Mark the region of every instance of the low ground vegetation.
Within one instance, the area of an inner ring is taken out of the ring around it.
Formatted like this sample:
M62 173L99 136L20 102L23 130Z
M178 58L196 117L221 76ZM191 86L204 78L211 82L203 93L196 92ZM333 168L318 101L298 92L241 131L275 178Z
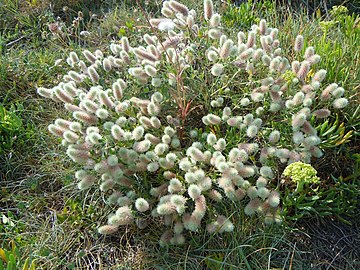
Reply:
M322 79L321 95L328 84L336 82L345 92L312 111L328 108L333 112L324 120L307 119L320 139L312 149L314 155L322 156L318 159L307 157L313 167L306 169L308 182L299 184L291 172L302 167L291 168L281 177L282 172L288 164L277 159L261 162L258 156L247 153L250 159L248 163L269 179L268 190L276 190L281 196L281 209L253 217L243 212L250 199L240 202L231 199L231 190L221 189L227 199L205 215L212 223L219 214L225 217L217 231L225 228L233 233L219 235L197 228L184 224L188 232L181 239L163 235L164 228L156 216L146 218L148 226L142 230L135 226L116 227L118 232L106 237L98 233L98 229L117 208L108 206L108 194L95 188L79 192L74 174L82 168L68 157L59 139L49 133L48 126L57 118L70 119L61 104L43 98L35 91L40 87L50 89L61 82L72 67L71 61L66 57L76 54L81 60L83 51L103 51L106 58L117 49L110 50L109 43L123 46L124 36L128 37L131 47L139 46L138 40L146 33L155 35L146 19L161 16L162 2L140 1L141 6L126 1L120 6L102 0L88 6L82 2L57 3L51 6L45 1L5 1L0 14L2 32L0 38L1 59L0 82L0 144L1 212L0 233L1 237L0 264L9 269L17 269L24 266L48 269L133 269L262 269L281 268L304 269L358 269L359 228L358 219L359 201L359 154L358 150L360 61L358 47L360 31L358 16L342 7L320 9L310 14L307 10L294 10L270 1L215 5L215 10L222 15L220 29L227 34L228 40L209 40L201 42L211 29L201 29L188 41L201 44L196 51L201 58L194 61L207 67L188 81L175 76L174 90L169 96L167 73L179 71L170 65L160 67L156 74L163 72L166 83L156 89L144 85L134 69L129 76L127 67L121 75L128 83L123 102L133 96L161 103L164 117L159 117L163 126L173 125L163 131L181 139L181 149L191 148L187 155L195 161L198 151L221 151L223 137L227 143L226 154L240 143L269 143L268 147L278 142L276 132L288 135L281 136L282 147L291 147L293 129L296 123L291 119L301 108L279 115L290 122L288 131L266 117L260 123L262 130L255 124L258 93L250 91L256 88L246 82L259 82L269 74L263 71L252 74L258 67L245 66L241 74L236 72L239 67L227 64L235 61L236 57L227 55L224 44L239 45L237 33L243 31L248 43L248 29L257 24L260 30L265 19L268 27L277 28L283 54L291 61L303 61L302 56L310 45L322 60L303 76L284 72L279 74L290 82L297 77L304 86L311 83L317 70L327 70L326 77ZM199 159L197 166L205 170L210 164L215 168L205 174L216 179L225 171L220 162L207 164ZM202 198L195 186L190 192L188 183L183 194L188 200L190 209ZM244 136L238 139L238 131L226 126L232 116L242 116ZM155 210L159 206L150 195L148 190L139 190L140 184L136 190ZM113 87L111 80L120 75L114 74L100 76L104 89ZM196 92L180 90L181 97L176 87L181 80L195 86ZM126 118L137 117L137 112L142 109L140 102L132 99L134 110L125 113ZM200 18L204 16L202 4L184 3L195 10ZM140 200L136 206L138 212L134 219L145 217L142 212L147 204ZM82 87L92 87L96 78L81 78ZM300 33L304 38L303 49L293 44ZM237 74L234 78L222 77L220 65L225 66L225 74ZM349 101L346 107L333 101L343 98ZM241 186L252 200L256 199L246 186ZM151 180L146 178L147 173L139 174L151 188ZM273 96L261 106L270 109ZM264 218L268 222L282 220L281 224L265 225ZM288 94L287 99L294 102L296 91ZM138 142L132 141L121 146L132 148ZM133 64L141 56L129 54ZM233 115L229 117L223 107L230 107ZM174 117L171 123L165 123L168 113ZM206 42L212 42L211 53L207 52ZM151 70L146 70L146 77L156 77ZM186 152L176 151L177 158L186 156ZM164 171L169 171L168 164L160 164ZM183 246L166 245L166 240ZM181 177L181 168L172 172ZM254 119L247 124L250 112ZM220 60L211 57L219 53ZM162 236L163 245L158 245Z

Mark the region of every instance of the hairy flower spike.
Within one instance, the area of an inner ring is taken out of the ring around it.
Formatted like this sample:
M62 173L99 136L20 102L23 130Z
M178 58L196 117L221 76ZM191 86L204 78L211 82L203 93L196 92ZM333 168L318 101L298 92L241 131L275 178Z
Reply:
M207 20L211 19L212 16L214 12L214 9L212 0L204 0L204 14L205 20Z
M140 153L144 153L144 152L148 151L151 145L151 142L147 140L142 140L144 141L136 142L134 143L133 148L136 152Z
M225 41L222 46L220 50L219 56L221 57L219 58L225 59L230 55L231 49L233 46L233 41L230 39L229 39Z
M221 118L219 116L212 114L208 114L207 117L208 122L213 125L219 125L221 122Z
M111 61L107 58L106 58L104 59L103 60L102 65L104 70L108 72L112 69L112 65Z
M67 93L63 90L59 88L55 88L53 91L54 95L55 94L58 99L65 103L73 103L73 99L72 96Z
M105 225L100 227L99 226L98 232L101 234L105 235L109 235L114 233L118 231L118 227L120 226L112 225Z
M314 47L310 46L308 47L307 47L304 54L304 58L307 59L311 57L315 54Z
M80 111L76 111L73 113L73 117L78 120L85 123L86 124L93 125L97 124L98 120L99 119L95 116L86 112Z
M163 7L161 10L161 15L162 13L165 17L170 18L174 16L174 13L172 9L171 8ZM166 31L165 27L163 27L163 23L165 22L160 22L158 27L160 31Z
M307 61L312 65L316 64L320 62L321 58L319 55L316 54L312 56L308 58L307 57Z
M218 57L218 55L215 51L211 50L209 50L207 54L207 57L209 61L213 62L217 61Z
M240 54L239 58L244 61L248 59L253 55L254 51L252 48L250 48L246 50Z
M320 97L321 99L321 100L325 101L329 99L330 99L331 95L331 93L337 89L338 85L335 83L328 85L322 92Z
M189 147L187 151L186 150L186 154L194 160L197 161L204 161L205 159L205 157L203 153L198 149L194 147Z
M279 205L280 201L280 194L276 191L272 191L269 195L268 197L270 206L273 207L277 207Z
M313 112L313 114L318 118L325 118L329 116L330 116L331 113L330 110L326 109L320 109Z
M188 16L189 11L187 7L184 5L176 1L172 0L169 3L170 7L175 11L180 13L185 16Z
M327 71L326 73L326 70L322 69L317 72L315 74L313 78L313 81L320 82L320 83L325 79Z
M260 200L258 198L254 198L256 199L251 200L246 206L244 210L245 214L250 216L254 215L259 208L261 204Z
M302 35L298 35L296 38L294 46L294 50L295 52L299 52L301 51L303 47L304 39Z
M88 69L89 75L92 81L93 82L95 83L99 81L100 78L99 75L96 70L93 66L90 66Z
M296 115L293 118L292 122L292 126L294 130L298 129L305 123L306 119L306 115L304 113L300 113Z
M129 52L130 48L129 42L128 38L124 36L124 37L121 38L121 42L122 48L125 52Z
M213 27L218 27L220 25L221 17L219 14L216 13L212 15L210 21L210 26Z
M338 88L331 92L331 95L335 98L339 98L343 96L345 91L344 88L340 87L338 87Z
M141 59L146 59L150 61L155 61L153 62L157 61L156 55L155 57L153 54L139 48L134 48L134 50L133 51L136 56Z
M133 138L137 141L141 139L143 136L144 132L144 128L141 126L139 126L135 128L132 133L133 134Z
M222 37L222 33L219 29L213 28L215 29L210 29L208 32L209 37L212 39L220 39L221 35Z
M82 76L78 73L74 71L69 71L68 75L69 75L71 79L77 82L82 82L83 79Z
M201 194L201 190L200 189L197 185L193 184L191 184L188 189L189 196L194 200L198 199Z
M87 50L85 50L84 49L83 54L88 61L93 64L94 64L96 60L96 56L94 54Z
M260 19L259 27L260 33L261 35L265 35L267 29L266 22L263 18L261 21Z
M114 103L113 103L108 95L105 91L101 91L99 94L99 99L102 104L109 108L113 108L114 107Z

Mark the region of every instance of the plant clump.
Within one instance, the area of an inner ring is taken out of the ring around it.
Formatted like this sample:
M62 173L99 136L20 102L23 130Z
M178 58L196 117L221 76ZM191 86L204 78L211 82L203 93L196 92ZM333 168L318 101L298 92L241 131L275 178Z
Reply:
M263 19L247 33L240 31L234 39L228 37L211 0L204 0L204 15L176 1L163 1L162 18L150 18L151 29L140 40L122 37L120 42L110 44L110 53L84 50L82 56L72 52L66 61L71 69L57 86L50 88L39 87L37 91L42 96L64 104L70 119L58 119L49 126L49 131L60 138L68 156L82 167L75 175L81 191L96 185L108 198L108 202L117 210L98 231L103 234L115 233L121 225L135 224L141 228L145 227L147 216L158 218L167 228L159 241L163 244L184 244L187 231L197 232L204 229L211 233L231 232L235 226L221 208L229 201L239 204L247 216L258 215L268 224L281 222L281 203L276 184L281 163L289 164L310 163L313 157L322 157L321 140L312 124L331 115L331 109L340 109L348 104L337 84L321 86L327 74L325 70L314 71L320 59L311 46L304 51L302 35L296 38L294 47L295 57L292 62L282 53L277 28L270 28ZM200 122L189 121L196 105L201 105L205 108Z

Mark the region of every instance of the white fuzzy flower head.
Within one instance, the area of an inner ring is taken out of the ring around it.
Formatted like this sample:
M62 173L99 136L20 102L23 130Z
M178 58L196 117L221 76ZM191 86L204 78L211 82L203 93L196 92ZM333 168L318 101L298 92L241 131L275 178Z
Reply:
M293 135L293 142L296 144L301 144L304 140L304 134L302 132L298 131L299 132L295 132Z
M337 109L341 109L347 106L348 104L348 100L345 98L339 98L335 100L334 99L333 106L333 107Z
M171 193L178 192L182 190L182 185L180 181L176 178L172 178L170 181L170 183L168 187L168 191Z
M279 205L280 201L280 194L276 191L272 191L269 195L268 197L270 206L273 207L277 207Z
M321 83L325 78L327 73L326 70L322 69L317 72L315 74L313 78L313 82L314 81Z
M191 183L195 183L197 180L195 174L191 172L187 172L185 175L185 178L186 182Z
M173 148L179 148L181 145L181 143L179 139L175 137L171 140L170 146Z
M240 100L241 107L242 106L244 106L245 107L249 105L250 104L250 100L248 98L244 98Z
M224 70L224 66L221 64L217 63L216 65L215 63L211 69L211 71L212 75L217 77L221 75L222 74Z
M256 110L256 114L259 116L263 115L263 114L265 110L263 107L258 107Z
M270 192L267 188L263 187L260 187L259 189L258 187L257 194L261 199L265 199L269 196Z
M250 125L247 129L246 133L248 137L252 138L256 136L258 132L258 130L257 126L253 125Z
M192 147L192 146L187 149L186 154L194 160L197 161L203 161L205 160L205 156L204 155L200 150L195 147Z
M314 47L310 46L311 47L307 47L305 51L304 58L306 59L314 55L315 54Z
M210 21L210 26L213 27L218 27L220 23L221 19L221 16L218 14L216 13L212 15Z
M213 133L209 133L207 136L207 142L209 145L213 145L215 144L217 140L216 137Z
M156 162L151 162L153 163L149 163L147 166L147 170L150 172L156 172L159 168L159 164Z
M232 47L233 47L233 41L231 39L227 39L223 44L220 50L219 54L222 59L225 59L230 55Z
M112 155L107 158L107 162L109 166L116 166L118 163L118 157L116 155Z
M180 195L172 195L170 200L172 204L174 204L176 206L184 206L186 202L186 198L184 196Z
M259 177L256 182L256 186L260 189L261 188L267 187L266 186L268 182L268 180L264 177Z
M250 216L255 214L256 210L257 211L261 204L260 200L258 198L254 198L256 199L251 200L246 206L244 210L245 214Z
M142 198L138 198L135 202L135 207L138 211L143 212L147 211L149 208L149 204L146 200Z
M340 87L338 87L338 88L331 92L332 96L335 98L339 98L343 96L345 92L344 88Z
M81 190L84 190L89 188L95 183L96 179L95 177L90 175L85 175L87 176L84 176L78 184L78 188Z
M207 54L207 57L209 61L214 62L218 60L218 55L215 51L211 50L209 50Z
M302 103L305 97L305 96L303 92L299 92L295 94L292 100L293 104L294 105L296 106Z
M184 5L174 0L170 0L168 3L169 7L176 12L177 12L184 16L188 16L189 11L187 7Z
M269 136L269 142L273 144L277 143L279 141L280 137L280 132L277 130L275 130L271 132Z
M275 176L271 168L267 166L264 166L260 168L260 172L261 176L262 176L268 179L273 179Z
M99 226L98 232L101 234L105 235L109 235L114 233L118 231L118 227L120 226L114 225L105 225L100 227Z
M216 29L210 29L208 32L209 37L212 39L218 39L220 38L222 34L220 30Z
M201 194L201 190L197 185L193 184L191 184L188 189L189 196L194 200L196 200Z
M158 25L158 29L163 32L173 31L172 30L174 29L175 25L175 24L172 20L168 19L163 19Z
M292 122L292 126L294 130L297 130L298 129L305 123L306 119L306 115L304 113L300 113L298 114L293 116Z
M225 150L226 146L226 140L222 138L220 138L217 142L215 146L214 147L217 151L221 151Z
M179 168L184 171L189 171L192 167L192 163L186 158L182 159L179 163Z

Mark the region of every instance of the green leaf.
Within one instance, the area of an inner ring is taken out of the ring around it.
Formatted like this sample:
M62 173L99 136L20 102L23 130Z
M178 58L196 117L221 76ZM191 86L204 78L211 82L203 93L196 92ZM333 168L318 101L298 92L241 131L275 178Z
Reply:
M16 259L14 254L10 254L9 257L9 263L12 263L15 267L16 263Z
M7 255L6 257L6 253L4 249L0 248L0 258L5 262L9 261L8 260Z
M33 261L32 261L31 265L30 270L36 270L35 260Z
M320 199L320 197L316 195L317 196L312 196L311 199L313 201Z
M25 261L24 265L23 266L22 270L28 270L29 266L29 259L28 257Z
M322 216L330 216L334 214L328 211L324 211L326 212L321 212L319 213L321 217Z
M119 37L125 36L126 34L126 29L124 28L120 28L118 34Z
M309 206L298 206L298 209L303 210L305 210L311 212L311 211L315 211L315 209L313 207Z

